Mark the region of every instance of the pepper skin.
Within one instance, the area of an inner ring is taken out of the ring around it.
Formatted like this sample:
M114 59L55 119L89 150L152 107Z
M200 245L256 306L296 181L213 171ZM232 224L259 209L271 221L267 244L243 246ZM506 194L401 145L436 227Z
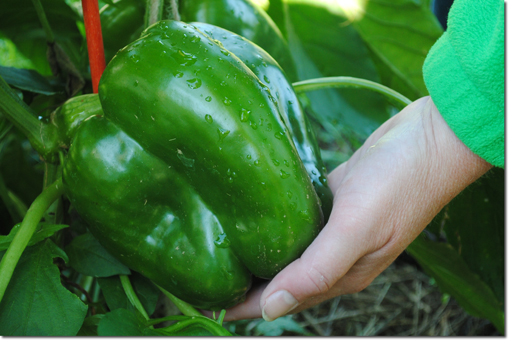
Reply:
M321 202L325 223L329 217L333 203L333 195L327 183L327 170L323 163L315 135L290 82L280 66L269 54L260 47L245 38L219 27L205 23L199 23L193 22L194 26L222 44L227 49L241 59L270 90L277 102L280 112L291 135L299 155L313 183Z
M317 235L324 223L319 200L268 87L237 57L193 26L178 21L162 21L146 29L140 38L118 52L106 68L99 85L99 96L105 117L92 117L81 124L72 142L64 168L63 177L69 199L101 243L122 262L182 299L200 308L217 309L229 307L241 301L250 286L252 274L262 278L271 278L301 254Z
M261 47L271 55L285 71L289 78L294 81L297 77L293 61L286 42L279 28L265 11L246 0L180 0L180 8L181 20L188 22L201 22L211 24L223 28L239 35L245 38Z

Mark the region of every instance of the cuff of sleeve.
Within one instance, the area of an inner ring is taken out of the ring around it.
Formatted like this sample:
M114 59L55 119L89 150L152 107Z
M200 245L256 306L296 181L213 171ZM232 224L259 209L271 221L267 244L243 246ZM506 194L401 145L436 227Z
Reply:
M467 76L451 44L448 33L444 33L429 52L423 67L424 81L432 99L441 114L458 138L473 152L493 165L504 168L504 104L487 98L473 83Z

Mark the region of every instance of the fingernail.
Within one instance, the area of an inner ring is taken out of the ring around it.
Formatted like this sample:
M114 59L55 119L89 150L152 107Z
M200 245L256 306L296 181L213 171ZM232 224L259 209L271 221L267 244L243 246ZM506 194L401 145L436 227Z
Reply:
M262 316L265 321L272 321L279 317L284 315L298 306L298 302L288 291L284 290L279 290L268 297L266 300L262 310Z

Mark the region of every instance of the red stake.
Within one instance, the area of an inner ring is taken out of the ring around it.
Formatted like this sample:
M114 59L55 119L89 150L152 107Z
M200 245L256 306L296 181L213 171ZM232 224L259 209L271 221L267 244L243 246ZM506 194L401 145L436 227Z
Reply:
M103 43L99 10L98 0L82 0L83 13L85 26L87 43L91 74L93 90L94 93L98 93L98 85L102 74L106 66Z

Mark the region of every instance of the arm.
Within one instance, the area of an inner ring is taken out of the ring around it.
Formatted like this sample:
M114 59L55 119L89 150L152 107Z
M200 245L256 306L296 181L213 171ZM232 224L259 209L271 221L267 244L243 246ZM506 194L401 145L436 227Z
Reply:
M290 264L271 281L252 290L245 303L236 306L227 312L225 320L261 317L271 320L290 312L296 312L342 294L358 292L368 286L420 233L446 204L464 189L489 170L492 165L504 166L504 3L500 0L456 0L449 16L449 29L431 49L424 66L424 78L431 96L419 99L382 125L348 161L329 174L329 185L335 195L333 212L325 228L299 259Z
M325 228L299 259L290 264L269 283L252 290L245 302L227 311L226 320L261 317L272 320L291 311L296 312L342 294L358 292L363 289L393 261L451 199L491 168L490 164L469 150L451 131L429 96L416 101L381 126L347 162L341 165L329 175L329 184L335 195L333 212Z

